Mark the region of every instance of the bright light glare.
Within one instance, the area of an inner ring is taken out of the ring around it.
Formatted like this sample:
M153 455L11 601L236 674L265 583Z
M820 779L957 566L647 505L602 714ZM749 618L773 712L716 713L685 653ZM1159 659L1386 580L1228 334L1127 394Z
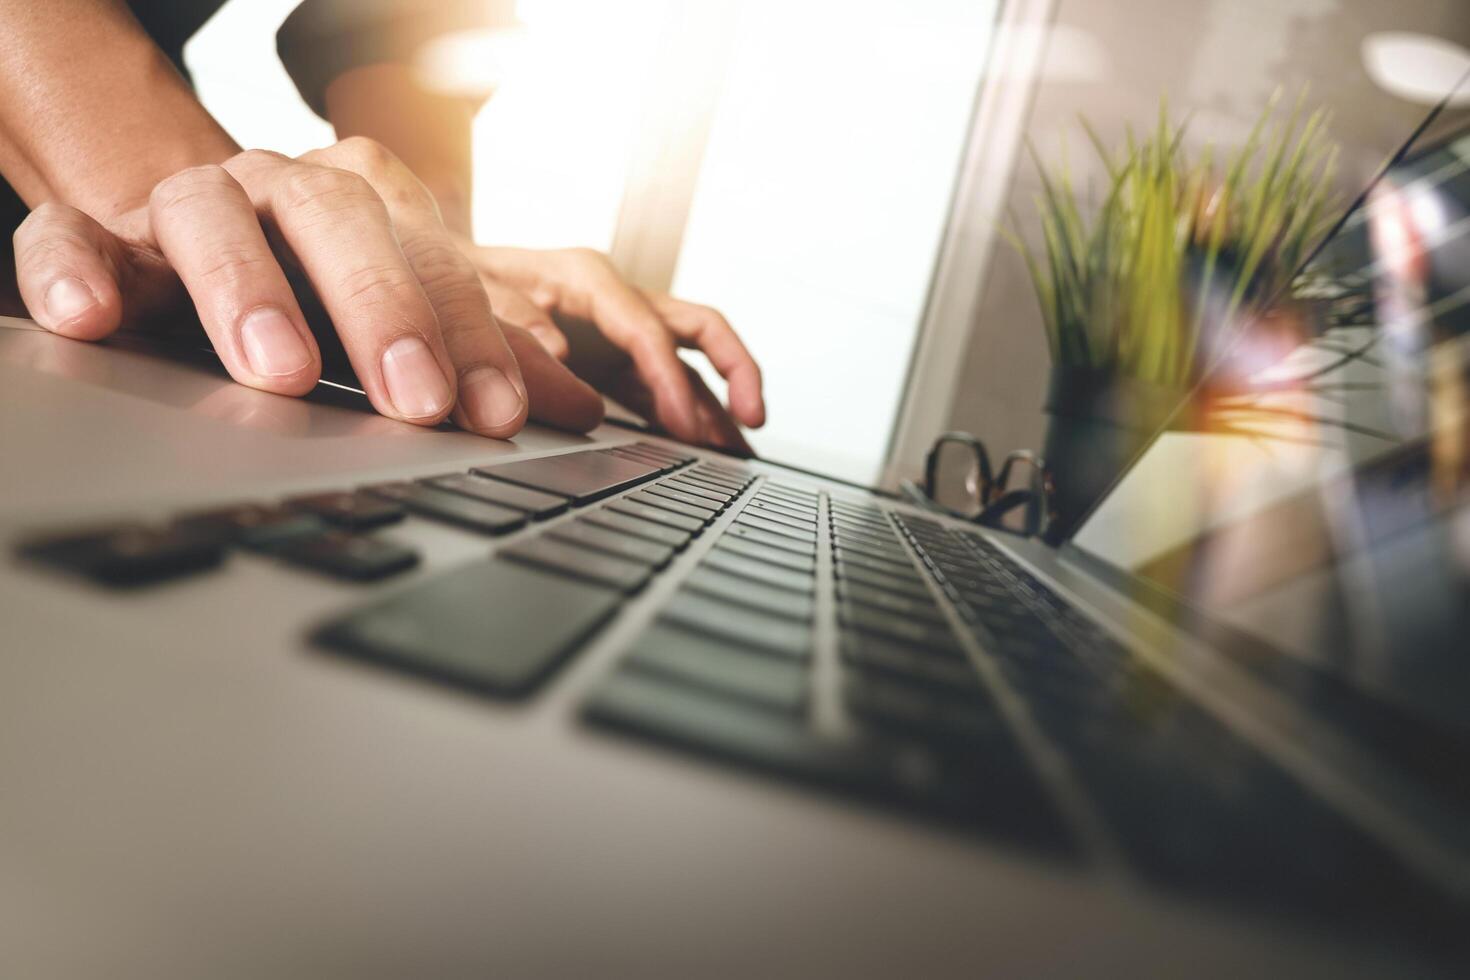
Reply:
M1378 32L1365 38L1362 44L1362 56L1367 73L1379 87L1400 98L1427 105L1435 105L1449 93L1470 68L1470 50L1443 38L1407 32ZM1453 101L1457 105L1470 101L1470 93L1459 92Z
M484 57L496 65L481 76L494 75L495 94L476 121L474 140L475 175L474 226L476 238L482 242L533 247L587 246L605 250L611 246L628 167L628 159L646 99L650 67L669 0L634 0L612 4L583 0L521 0L516 11L525 28L513 36L482 37ZM473 62L461 52L462 63Z
M415 58L415 68L419 81L425 88L446 94L480 97L489 95L507 75L512 75L520 61L525 42L523 29L516 28L476 30L452 33L426 43Z

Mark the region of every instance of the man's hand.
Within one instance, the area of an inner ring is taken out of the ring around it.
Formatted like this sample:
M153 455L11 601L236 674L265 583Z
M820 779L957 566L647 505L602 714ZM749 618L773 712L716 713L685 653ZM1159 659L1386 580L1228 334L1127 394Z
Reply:
M324 306L361 383L378 412L403 421L432 426L450 416L467 430L504 439L518 432L529 415L558 426L586 430L601 421L602 400L522 329L499 326L475 269L448 234L426 189L391 153L369 139L353 138L293 160L267 151L245 151L217 165L188 168L157 183L146 203L116 216L104 226L81 211L54 203L37 207L14 235L18 285L28 309L39 324L68 337L93 341L180 300L181 283L228 372L241 384L290 396L310 391L321 372L321 356L289 283L283 261L302 271Z
M765 415L759 367L724 317L718 311L661 294L645 293L624 281L605 255L585 249L543 251L481 247L459 238L459 245L475 266L501 321L527 329L559 360L569 357L568 332L591 331L614 348L618 358L573 362L579 373L626 406L652 420L680 439L750 453L737 423L754 428L763 424ZM701 350L730 385L728 412L699 377L676 355L679 347Z

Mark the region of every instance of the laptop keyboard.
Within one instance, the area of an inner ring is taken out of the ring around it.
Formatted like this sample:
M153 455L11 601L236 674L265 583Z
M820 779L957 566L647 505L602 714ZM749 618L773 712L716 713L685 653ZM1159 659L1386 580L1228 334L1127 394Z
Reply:
M418 563L416 552L372 533L409 513L490 536L532 529L489 556L427 577L320 627L313 640L340 653L498 696L522 697L535 689L695 542L713 538L695 563L680 563L676 587L585 699L582 714L595 725L915 813L1061 862L1086 864L1113 850L1128 872L1199 893L1365 925L1426 924L1444 910L1440 897L1391 855L1164 679L983 536L867 503L851 502L647 443L483 466L471 471L181 516L164 527L129 525L32 541L21 549L32 558L107 582L130 584L211 568L228 548L244 549L335 578L367 581L398 574ZM1036 744L1062 761L1043 777Z

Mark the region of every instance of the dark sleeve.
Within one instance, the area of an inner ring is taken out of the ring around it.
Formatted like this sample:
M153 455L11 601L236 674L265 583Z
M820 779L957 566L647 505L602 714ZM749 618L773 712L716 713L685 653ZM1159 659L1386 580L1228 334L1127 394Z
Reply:
M515 25L514 0L303 0L277 31L277 53L306 103L319 115L326 119L325 90L336 77L353 68L380 63L411 63L420 47L436 37L458 31Z

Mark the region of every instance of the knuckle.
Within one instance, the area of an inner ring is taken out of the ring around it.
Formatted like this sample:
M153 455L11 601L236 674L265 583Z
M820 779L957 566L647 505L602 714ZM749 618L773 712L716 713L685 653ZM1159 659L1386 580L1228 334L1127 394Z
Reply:
M273 165L289 161L289 158L279 152L257 148L244 150L230 158L224 165L226 169L235 166L251 168L263 165Z
M417 303L420 291L406 271L384 266L367 266L347 273L340 281L341 296L347 304L389 305L398 307L410 302Z
M217 165L202 165L180 171L158 182L150 194L149 203L150 209L155 215L168 216L179 210L208 201L216 200L223 194L238 189L238 185L226 170Z
M74 255L75 241L69 236L52 236L48 235L21 242L18 238L16 252L18 270L44 270L67 266Z
M364 176L386 204L431 211L437 215L437 206L432 195L421 181L391 150L374 140L360 136L352 136L341 141L328 153L328 158L335 160L349 171Z
M39 244L55 242L59 236L68 236L78 213L70 207L54 202L45 202L34 208L16 228L12 235L13 250L18 258Z
M432 291L450 288L482 291L474 266L452 242L439 236L432 236L415 241L407 250L416 275L426 289Z
M36 206L24 220L22 226L29 225L33 227L63 223L74 219L79 213L72 207L53 201L47 201Z
M718 310L712 307L697 305L695 308L697 313L711 326L723 332L734 332L727 318Z
M289 210L311 212L335 212L348 209L367 207L381 207L381 203L366 180L357 174L341 169L323 167L297 166L283 183L284 206Z
M387 147L375 140L364 136L350 136L338 142L335 149L343 158L351 160L365 169L388 169L401 166L399 160Z
M588 247L577 247L569 250L569 255L573 261L587 268L602 271L612 271L611 260L601 251Z
M260 276L272 274L276 268L274 260L245 245L228 245L214 249L209 259L198 271L198 277L202 280L221 287L237 287L259 280Z

